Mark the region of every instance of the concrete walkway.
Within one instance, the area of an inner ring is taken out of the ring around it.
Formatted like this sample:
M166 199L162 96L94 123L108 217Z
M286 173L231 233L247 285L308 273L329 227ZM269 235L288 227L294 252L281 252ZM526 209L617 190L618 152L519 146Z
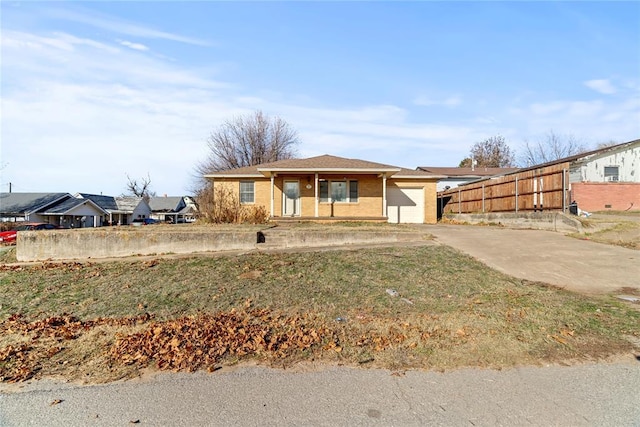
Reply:
M555 232L536 230L517 230L494 227L449 225L428 226L428 231L433 234L438 242L451 246L481 261L494 269L519 278L548 283L560 287L587 294L624 293L624 288L632 288L640 290L640 251L568 237Z

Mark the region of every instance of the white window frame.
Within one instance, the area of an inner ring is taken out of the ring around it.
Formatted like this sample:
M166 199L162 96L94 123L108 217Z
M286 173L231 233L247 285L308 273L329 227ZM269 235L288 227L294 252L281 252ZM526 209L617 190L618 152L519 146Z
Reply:
M241 204L254 204L255 202L255 181L242 180L239 184L239 199ZM247 191L245 188L243 191L243 184L250 184L251 186L251 191ZM251 201L247 201L243 200L243 195L244 193L245 197L249 195L251 196Z

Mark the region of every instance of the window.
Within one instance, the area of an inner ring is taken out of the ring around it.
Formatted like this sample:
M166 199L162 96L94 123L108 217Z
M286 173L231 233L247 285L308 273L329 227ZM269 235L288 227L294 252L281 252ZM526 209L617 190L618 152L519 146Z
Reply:
M618 181L619 179L619 170L618 166L606 166L605 168L604 166L604 171L605 181Z
M331 197L332 201L337 202L347 202L347 181L331 181L330 185L331 187Z
M240 203L245 204L254 203L254 181L240 181Z
M319 192L320 202L329 202L329 182L327 181L320 181L319 184Z
M349 181L349 201L352 203L357 203L358 201L358 181Z
M339 203L358 203L358 181L353 180L349 181L342 180L340 181L319 181L319 198L322 203L334 202Z

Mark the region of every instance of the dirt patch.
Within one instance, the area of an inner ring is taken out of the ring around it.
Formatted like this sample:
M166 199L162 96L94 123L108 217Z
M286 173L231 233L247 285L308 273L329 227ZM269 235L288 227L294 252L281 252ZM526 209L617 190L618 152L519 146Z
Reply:
M573 237L582 238L588 240L625 247L631 249L640 250L640 212L622 212L612 213L596 213L584 221L587 225L585 233L574 234Z

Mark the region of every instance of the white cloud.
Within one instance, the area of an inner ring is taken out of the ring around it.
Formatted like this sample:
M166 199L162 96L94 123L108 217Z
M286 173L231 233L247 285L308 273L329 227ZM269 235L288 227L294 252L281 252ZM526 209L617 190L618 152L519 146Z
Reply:
M613 85L608 79L596 79L592 80L586 81L583 84L593 90L602 94L613 94L617 92L617 89Z
M135 50L142 51L148 51L149 49L147 46L139 43L136 43L123 40L118 40L118 42L122 45Z
M465 156L473 143L498 133L515 142L547 130L609 140L633 139L640 133L640 108L637 91L630 91L626 99L587 101L537 99L534 94L527 94L528 101L504 102L492 109L490 102L466 118L460 112L445 123L423 116L424 109L417 109L419 116L408 107L387 103L332 107L312 98L311 94L281 93L270 87L258 92L248 92L235 81L219 81L213 64L207 69L192 69L179 61L151 55L143 49L145 45L121 39L108 43L64 33L35 34L3 29L1 42L3 51L2 140L3 162L10 162L3 172L3 182L12 181L16 191L79 191L118 194L124 190L126 172L133 177L151 175L153 189L160 193L179 194L186 191L194 165L206 152L206 138L223 120L258 109L283 118L299 130L302 141L301 155L308 156L328 153L408 167L423 165L455 165ZM454 107L464 104L461 96L452 95L431 99L421 96L414 100L415 105ZM122 34L142 38L140 27L120 28ZM147 38L159 34L147 30Z
M586 101L558 100L533 103L527 106L516 106L508 109L506 120L518 131L514 134L517 140L522 141L534 135L551 130L563 134L572 134L588 145L609 140L629 141L637 138L640 133L640 103L637 92L630 92L627 99L598 100Z
M418 96L413 100L413 104L419 106L424 106L428 107L431 106L435 106L456 107L462 104L462 98L458 95L453 95L448 97L437 99L425 96Z
M59 8L47 8L40 11L51 17L84 24L121 34L143 38L160 39L169 40L189 44L203 46L208 46L212 43L203 40L162 31L147 27L136 23L128 22L118 18L104 14L97 14L94 10L90 13L84 13L78 10L74 10Z

